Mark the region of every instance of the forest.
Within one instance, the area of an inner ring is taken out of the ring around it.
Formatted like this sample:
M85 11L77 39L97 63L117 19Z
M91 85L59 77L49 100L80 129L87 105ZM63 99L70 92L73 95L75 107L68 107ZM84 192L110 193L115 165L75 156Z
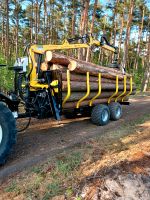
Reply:
M118 55L119 64L125 67L127 71L132 74L138 90L145 91L149 89L150 71L150 5L148 0L113 0L109 1L91 0L71 0L67 1L63 0L0 0L0 38L1 42L0 49L0 65L5 63L9 66L12 66L16 58L23 56L24 49L27 44L61 44L64 39L71 38L81 35L88 34L92 34L96 39L100 39L101 35L105 35L110 43L118 47L119 54ZM95 52L88 50L74 50L64 51L63 53L79 59L88 61L108 67L112 60L112 54L111 54L101 48ZM1 68L0 71L1 75L0 86L1 89L9 89L13 88L13 71L9 72L7 68Z

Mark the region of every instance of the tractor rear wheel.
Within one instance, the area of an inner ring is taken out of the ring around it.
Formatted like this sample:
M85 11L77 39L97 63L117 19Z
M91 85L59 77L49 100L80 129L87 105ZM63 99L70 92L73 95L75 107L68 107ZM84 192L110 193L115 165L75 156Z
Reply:
M109 109L107 105L99 104L101 105L97 105L92 109L91 118L92 122L97 125L100 126L106 125L109 121L110 117L110 113Z
M0 164L4 164L6 160L7 156L8 156L12 148L12 147L16 142L16 132L17 134L16 127L16 121L11 111L10 110L4 103L0 102Z
M116 102L113 102L109 104L110 114L110 119L115 121L120 119L122 115L122 105L121 107L120 103Z

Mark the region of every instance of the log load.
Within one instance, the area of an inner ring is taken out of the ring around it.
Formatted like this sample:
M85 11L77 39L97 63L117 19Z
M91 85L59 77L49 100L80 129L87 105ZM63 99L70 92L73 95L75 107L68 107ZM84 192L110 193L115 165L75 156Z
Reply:
M71 81L70 83L71 87L71 91L86 91L87 89L86 82L79 82ZM115 91L116 87L116 85L112 83L103 83L102 86L102 91L106 90L109 91L113 91L111 90ZM98 84L94 82L90 82L90 87L91 91L98 91ZM62 91L67 91L67 81L62 81ZM121 92L124 88L123 84L119 84L119 89ZM128 84L127 86L127 90L131 89L130 88Z
M78 101L73 101L75 102L68 102L64 105L64 109L75 108ZM94 100L93 105L106 103L108 102L108 98L103 98L105 99L98 99ZM80 106L85 106L89 105L89 100L83 100L85 101L81 102ZM128 101L128 97L127 97L123 100ZM121 101L121 97L118 101L119 103ZM112 103L115 99L114 97L112 100Z
M57 70L61 73L62 77L62 78L63 81L67 81L67 74L66 72L67 68L61 65L56 64L52 64L54 65L51 65L50 70L54 70L53 71ZM74 72L70 72L70 77L71 81L75 81L86 82L86 73L84 74L78 74ZM102 76L101 81L103 83L116 83L116 80L115 79L103 78ZM96 76L90 76L90 82L98 82L98 75ZM128 77L126 84L127 83L128 86L129 84L129 79ZM119 83L123 84L123 80L119 80ZM54 79L56 78L55 76Z
M70 98L66 101L68 102L77 101L83 97L86 93L87 92L72 92ZM96 99L102 99L100 98L104 99L102 98L108 98L114 94L114 93L113 91L107 92L105 91L101 93L101 95ZM96 97L97 92L91 92L90 95L85 99L87 100L91 100L95 95ZM64 99L66 97L67 93L65 92L63 92L62 95L62 99ZM117 96L118 96L123 92L118 92ZM125 95L130 92L128 91L123 95ZM133 96L135 93L135 91L133 91L132 94Z
M103 77L111 79L115 79L117 73L119 77L119 79L123 79L123 77L122 73L119 69L115 69L108 67L106 67L102 66L87 62L75 59L75 58L70 57L60 54L52 53L51 51L47 51L49 52L46 55L45 62L62 65L67 66L70 71L73 71L77 73L87 73L85 72L89 71L91 75L96 76L97 76L97 73L101 72ZM126 73L127 76L130 77L130 75Z
M89 101L97 94L98 90L98 74L101 73L101 83L102 90L101 94L98 98L94 100L93 104L106 103L108 102L109 97L111 97L114 93L116 89L116 77L118 74L119 82L119 91L117 96L116 97L123 93L124 89L124 74L118 69L110 68L83 61L60 54L54 53L50 51L47 51L45 55L45 60L43 65L44 67L42 68L46 68L47 65L47 69L52 71L52 80L58 80L56 79L62 80L62 101L66 97L68 88L67 81L67 70L71 71L70 72L70 76L71 94L70 98L67 101L64 106L65 109L70 108L75 108L78 101L86 94L87 88L86 82L87 78L86 76L86 72L89 72L90 76L90 95L82 102L81 102L80 106L84 106L89 105ZM124 97L130 90L130 75L126 73L127 79L126 85L127 89L126 94L125 92ZM135 94L135 87L133 84L133 89L132 94ZM111 100L113 101L116 99L114 98ZM124 99L128 101L128 98ZM120 100L120 102L122 98L121 96Z
M86 82L86 78L87 79L85 74L80 74L72 73L71 71L70 76L71 81L75 81ZM116 83L116 80L109 79L107 78L103 78L102 76L101 81L103 83ZM94 76L90 76L90 82L98 82L98 77ZM63 70L62 75L62 79L63 81L67 81L66 71L65 73ZM123 84L123 80L120 80L119 83ZM127 84L129 84L129 78L127 81Z
M110 71L107 69L105 69L100 66L96 65L92 66L92 65L93 64L82 61L77 62L75 61L71 61L71 62L68 67L69 70L72 71L77 72L75 73L85 74L87 71L91 74L89 75L97 76L99 72L100 73L102 74L102 77L110 79L116 79L116 75L118 75L119 79L122 80L123 80L123 75L119 73L120 72L116 70L116 72L114 69L114 72Z

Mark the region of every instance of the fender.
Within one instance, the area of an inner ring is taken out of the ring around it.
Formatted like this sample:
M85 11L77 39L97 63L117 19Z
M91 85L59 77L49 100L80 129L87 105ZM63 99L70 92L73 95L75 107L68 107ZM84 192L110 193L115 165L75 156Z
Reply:
M0 92L0 101L3 102L8 105L9 108L12 112L17 111L18 111L18 106L20 102L21 101L17 99L15 94L14 94L10 96L5 95L4 93Z

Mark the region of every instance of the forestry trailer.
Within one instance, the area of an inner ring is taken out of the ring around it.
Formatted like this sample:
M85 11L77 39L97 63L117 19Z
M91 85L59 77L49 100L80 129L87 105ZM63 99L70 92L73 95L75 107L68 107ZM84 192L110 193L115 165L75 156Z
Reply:
M61 115L72 111L77 114L81 114L88 111L91 115L92 122L98 125L104 125L108 123L109 119L118 120L122 114L122 109L121 104L128 104L128 96L133 92L132 85L132 77L119 69L116 63L117 59L117 48L109 44L106 38L102 36L100 41L96 40L91 36L86 35L84 36L65 40L63 44L57 45L28 45L25 50L27 56L17 59L13 67L9 68L15 70L14 87L14 91L7 95L1 92L0 93L0 164L5 163L6 159L9 154L12 147L16 142L17 132L16 121L20 118L29 117L27 118L35 117L39 119L53 117L57 120L61 120ZM103 67L82 61L78 61L78 60L54 53L52 52L57 50L76 49L81 48L93 50L100 47L115 53L114 54L115 59L113 64L115 68L109 68ZM19 107L23 107L22 111L20 114ZM119 87L119 80L121 85Z

